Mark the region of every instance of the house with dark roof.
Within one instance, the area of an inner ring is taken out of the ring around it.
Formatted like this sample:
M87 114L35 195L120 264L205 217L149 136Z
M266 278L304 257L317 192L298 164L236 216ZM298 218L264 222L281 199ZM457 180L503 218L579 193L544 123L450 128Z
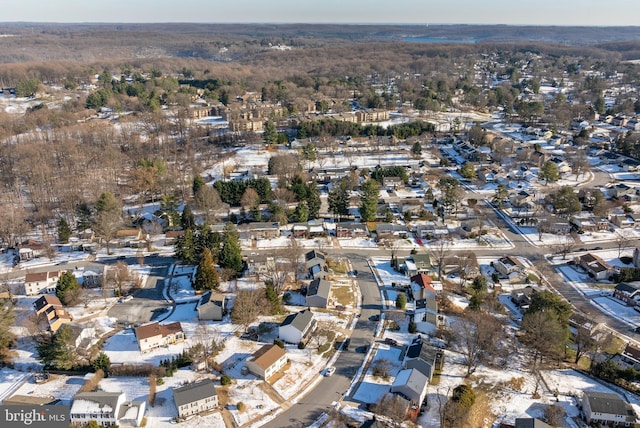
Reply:
M407 349L403 366L406 369L416 369L426 376L430 383L435 370L442 370L444 363L444 352L440 349L434 347L425 342L422 338L417 338L411 343Z
M221 321L226 313L226 297L222 294L211 290L203 294L199 300L196 307L198 314L198 320L204 320Z
M632 282L624 282L617 284L614 290L613 296L618 299L624 302L630 306L637 306L640 301L640 281L634 281Z
M514 428L552 428L550 425L538 419L534 418L516 418Z
M188 384L178 388L173 389L173 396L179 417L184 419L189 416L213 410L218 407L219 403L218 396L212 379L204 379L199 381Z
M135 333L140 349L142 353L161 347L185 341L185 335L182 329L180 322L175 322L162 325L156 322L151 323L140 326L135 329Z
M315 328L316 324L316 320L314 319L313 314L310 310L304 310L297 313L291 314L285 318L279 327L279 338L285 342L294 344L305 341Z
M326 263L326 255L319 251L315 250L311 250L305 254L305 264L310 278L313 279L321 278L322 279L327 279L329 272L328 267Z
M533 295L538 291L531 286L525 286L527 287L512 290L511 295L511 300L514 304L520 308L526 309L531 303L531 299Z
M582 406L582 415L587 424L597 424L608 425L610 424L628 426L633 426L637 421L637 417L633 409L630 404L624 401L617 394L588 391L583 393Z
M70 323L74 318L64 309L62 304L58 297L53 295L43 295L34 302L33 304L36 315L41 320L45 320L47 324L45 324L52 333L55 333L63 324Z
M311 307L326 308L329 302L331 290L331 282L323 279L317 278L312 281L309 285L307 290L306 301L306 306Z
M274 344L267 344L260 348L245 361L245 365L249 371L264 380L267 380L284 368L288 361L285 350L282 348Z
M587 271L588 274L597 280L605 280L609 278L614 272L613 268L608 264L600 257L592 253L588 253L583 255L575 257L575 263L580 266Z
M135 402L127 401L124 392L111 392L98 391L94 392L80 392L74 396L70 411L70 423L83 426L90 421L96 421L99 426L107 427L112 426L141 426L147 404L143 401Z

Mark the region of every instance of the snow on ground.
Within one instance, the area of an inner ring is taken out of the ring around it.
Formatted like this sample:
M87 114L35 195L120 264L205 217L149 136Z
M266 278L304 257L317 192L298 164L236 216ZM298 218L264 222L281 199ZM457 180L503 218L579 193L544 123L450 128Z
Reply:
M366 238L342 239L342 238L337 240L341 248L376 248L377 244L374 240Z
M287 236L280 236L280 237L269 239L263 239L257 240L256 245L257 249L278 248L286 248L290 246L292 240ZM324 248L333 247L333 241L329 238L318 237L320 238L306 239L296 239L297 245L304 248ZM244 249L252 249L252 245L250 241L248 241L242 245Z
M390 260L386 258L378 258L374 257L370 260L372 260L373 266L377 272L377 276L381 283L378 285L383 286L391 287L392 283L400 284L404 284L408 285L411 281L405 275L394 270L391 266Z
M389 391L395 377L401 369L401 364L400 357L402 353L402 349L398 347L393 347L386 344L378 344L370 366L357 390L353 396L354 399L366 403L376 403L383 395ZM377 363L375 361L383 361L387 363L389 377L385 379L381 377L373 375L373 369Z
M85 382L85 376L77 376L51 375L50 380L41 384L36 384L32 378L16 390L15 394L38 397L54 397L61 400L61 404L70 405L73 398Z

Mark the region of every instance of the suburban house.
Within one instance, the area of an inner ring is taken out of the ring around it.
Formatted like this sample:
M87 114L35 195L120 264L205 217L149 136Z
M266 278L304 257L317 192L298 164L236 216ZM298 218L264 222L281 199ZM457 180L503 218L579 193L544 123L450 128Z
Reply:
M86 355L91 347L99 342L99 336L97 336L95 329L92 327L88 327L82 324L74 323L69 323L71 330L71 340L78 354L82 355Z
M284 368L288 361L285 350L279 346L272 344L267 344L260 348L245 361L245 365L249 371L264 380L267 380Z
M182 329L180 322L175 322L168 324L162 325L156 322L140 326L135 329L135 333L141 352L145 352L164 346L185 341L185 335Z
M416 369L422 373L427 378L429 383L431 381L435 370L442 370L444 363L444 352L440 349L435 348L430 345L421 338L416 338L409 346L405 355L404 366L405 369Z
M527 287L512 290L510 298L513 303L517 306L522 309L528 308L531 303L531 299L533 295L537 290L531 286L525 286Z
M510 256L505 256L492 263L494 268L503 276L509 276L514 273L523 274L525 270L524 266L517 258Z
M27 242L23 243L18 246L18 252L20 261L27 261L32 259L37 258L43 255L47 249L47 245L41 242L34 241L29 239Z
M368 230L366 224L362 223L353 223L341 222L336 224L336 228L335 233L337 238L364 238L368 236Z
M275 261L274 257L269 255L263 254L252 254L246 257L247 268L250 274L254 274L261 275L266 274L274 269L275 265Z
M143 239L143 234L141 228L133 228L129 229L121 229L116 232L116 243L121 247L130 247L135 248L139 247L144 244Z
M312 280L308 287L306 297L306 306L311 307L326 308L328 304L331 290L331 282L323 279L319 278Z
M221 321L226 313L225 298L223 294L213 291L208 291L202 295L197 304L196 309L198 313L198 320L204 320Z
M434 334L438 324L438 318L436 296L436 291L431 285L431 278L425 274L417 274L411 278L410 288L414 299L413 320L416 324L417 331L426 334Z
M577 312L573 312L569 319L569 325L576 329L580 329L586 332L590 335L592 335L599 330L603 328L603 324L594 321L586 316L581 314Z
M78 269L73 271L74 276L77 278L78 282L82 287L87 288L98 288L102 287L104 281L106 265L101 272L96 271L88 269Z
M597 280L606 280L614 273L613 268L609 265L601 258L594 254L588 253L583 255L575 257L575 263L580 266L587 271L588 274Z
M252 239L268 239L277 238L280 234L280 226L278 222L257 222L253 223L250 223L246 226L249 232Z
M534 418L516 418L514 428L552 428L552 426L538 419Z
M619 396L609 393L587 391L583 393L582 406L582 414L587 424L593 424L598 423L604 425L612 424L624 426L633 426L637 421L637 417L630 404L622 400Z
M184 419L189 416L212 410L218 407L219 403L213 380L209 379L205 379L188 384L178 388L174 388L172 392L177 409L179 417Z
M313 314L310 310L304 310L297 313L291 314L285 318L279 327L279 338L285 342L294 344L305 341L309 334L314 330L316 323Z
M321 278L322 279L327 279L329 271L326 262L326 257L324 253L315 250L311 250L305 254L305 262L307 270L310 278L313 279Z
M60 271L53 271L49 272L27 273L25 277L24 287L26 296L32 296L40 294L50 294L55 292L57 283L60 275Z
M70 423L84 426L84 425L92 420L97 422L99 426L107 427L112 426L141 426L146 406L146 402L127 402L126 397L124 392L111 392L97 391L95 392L80 392L74 396L70 411Z
M630 306L636 306L640 301L640 281L635 281L633 282L624 282L617 284L614 290L613 296L618 299L621 300Z
M405 272L408 277L412 277L418 274L427 274L427 275L435 273L433 266L431 265L430 258L428 254L414 254L405 258L404 267Z
M43 295L33 303L36 314L40 319L45 319L49 330L54 333L64 324L72 321L72 316L64 309L62 304L58 297L53 295Z
M405 184L401 177L383 177L383 179L382 188L388 191L393 191L395 190L404 188Z
M640 347L635 346L631 343L628 343L625 348L623 352L619 354L620 360L626 364L632 366L637 370L640 369Z
M417 369L412 368L402 370L398 373L390 389L391 392L400 394L412 402L413 405L421 406L425 397L428 383L429 383L428 378Z
M388 239L393 240L406 238L409 234L409 231L406 225L395 224L387 223L378 223L376 227L376 238L379 243L381 240Z

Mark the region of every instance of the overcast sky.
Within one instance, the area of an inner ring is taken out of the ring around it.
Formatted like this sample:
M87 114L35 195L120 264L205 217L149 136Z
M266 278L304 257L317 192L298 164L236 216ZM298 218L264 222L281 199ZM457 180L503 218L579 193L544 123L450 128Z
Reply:
M211 23L348 23L491 24L534 25L574 25L607 26L640 25L640 0L618 0L614 2L597 0L326 0L0 0L0 21L53 22L188 22Z

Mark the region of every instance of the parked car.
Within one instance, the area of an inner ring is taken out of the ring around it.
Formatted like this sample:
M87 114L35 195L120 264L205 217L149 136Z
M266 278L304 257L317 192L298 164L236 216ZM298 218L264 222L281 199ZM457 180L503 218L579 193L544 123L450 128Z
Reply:
M325 376L328 377L332 376L335 373L336 369L334 366L330 366L332 367L328 367L325 372Z
M395 339L391 338L385 338L384 342L390 345L394 346L398 346L398 343Z

